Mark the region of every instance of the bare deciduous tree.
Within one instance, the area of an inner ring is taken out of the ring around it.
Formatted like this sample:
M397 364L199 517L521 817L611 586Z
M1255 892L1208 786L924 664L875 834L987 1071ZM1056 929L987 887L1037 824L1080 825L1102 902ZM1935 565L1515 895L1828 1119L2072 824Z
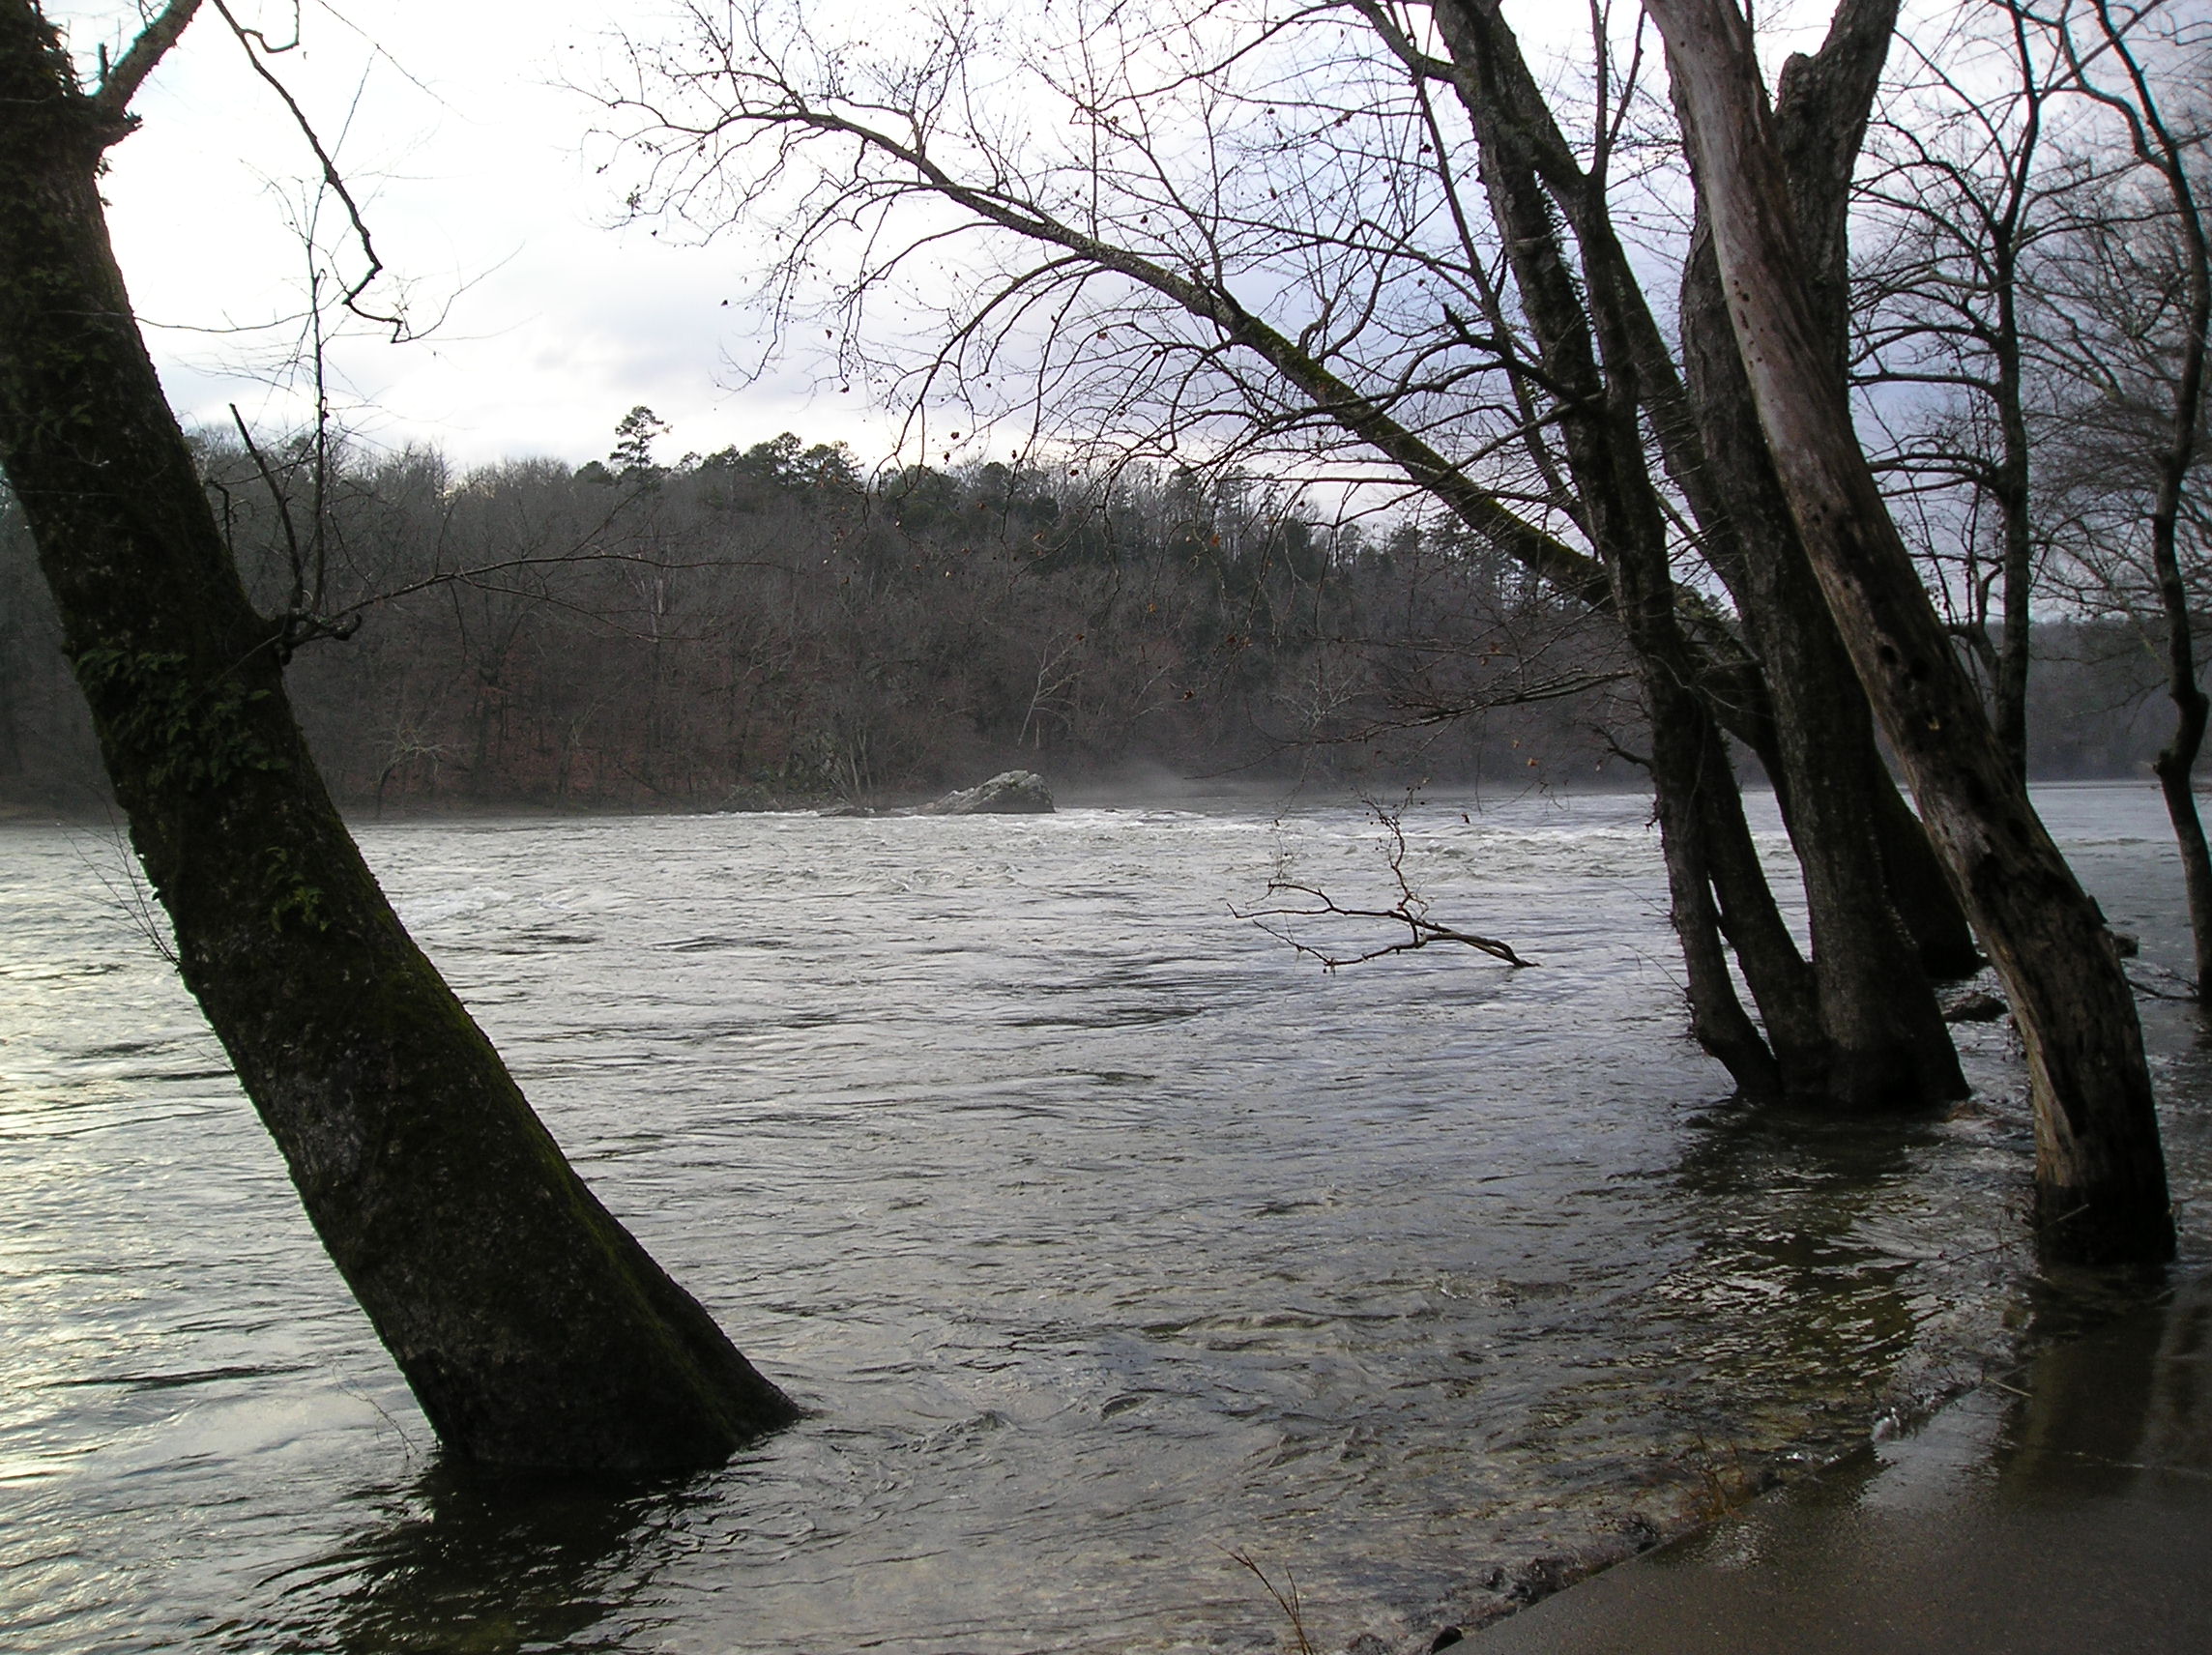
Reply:
M1920 584L1861 448L1817 307L1748 23L1732 0L1644 0L1666 40L1670 70L1740 351L1792 513L1854 662L2008 990L2026 1049L2036 1123L2039 1233L2054 1255L2091 1262L2153 1262L2172 1256L2174 1235L2153 1100L2131 992L2103 918L2051 841Z
M144 346L110 247L98 185L103 154L134 129L131 97L192 18L198 0L172 0L88 91L54 27L31 0L0 2L0 462L27 521L135 849L175 930L178 965L281 1150L310 1220L444 1441L458 1457L512 1466L627 1467L711 1464L796 1411L578 1180L480 1031L399 924L333 806L290 711L281 671L290 623L251 607Z
M1021 18L967 12L900 53L825 38L776 4L688 14L682 41L633 49L634 81L609 100L640 172L633 207L683 218L710 236L742 222L779 238L767 287L778 315L826 319L841 377L887 365L876 338L888 313L907 339L925 317L937 345L887 364L920 431L1023 416L1033 436L1110 433L1142 449L1246 458L1300 475L1395 479L1428 494L1475 538L1623 625L1652 725L1655 775L1698 1033L1748 1089L1907 1104L1957 1090L1957 1068L1897 923L1904 906L1953 970L1972 956L1918 832L1877 765L1863 706L1849 764L1832 740L1778 740L1775 698L1698 562L1729 535L1681 385L1612 216L1616 197L1660 213L1671 145L1646 142L1651 104L1602 31L1589 135L1571 144L1543 103L1494 4L1276 10L1233 2L1187 8L1118 7L1071 18L1065 40L1024 39ZM1790 828L1807 853L1817 957L1810 967L1781 921L1744 826L1719 727L1747 736L1784 789ZM1836 671L1792 709L1852 705L1859 695L1831 642ZM1723 933L1761 1005L1763 1033L1738 1006ZM1892 905L1889 886L1926 875L1912 902Z
M2212 709L2199 679L2190 595L2180 557L2182 520L2203 438L2208 349L2212 349L2212 227L2205 218L2203 144L2178 129L2147 65L2143 24L2164 8L2089 0L2096 27L2083 39L2062 28L2060 41L2086 95L2121 116L2134 157L2156 183L2170 276L2156 288L2168 308L2155 328L2174 352L2163 377L2163 434L2148 455L2155 483L2148 513L2149 558L2164 624L2168 693L2176 709L2175 733L2155 763L2186 877L2199 993L2212 978L2212 857L2195 797L2194 774ZM2205 63L2205 25L2168 18L2196 66Z

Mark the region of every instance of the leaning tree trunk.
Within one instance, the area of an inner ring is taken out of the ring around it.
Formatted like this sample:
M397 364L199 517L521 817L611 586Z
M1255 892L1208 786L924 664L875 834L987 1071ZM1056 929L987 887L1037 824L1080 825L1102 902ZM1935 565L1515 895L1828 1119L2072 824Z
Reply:
M449 1450L468 1460L517 1466L632 1468L708 1464L796 1412L577 1179L480 1030L397 921L331 803L291 715L278 665L279 628L250 609L136 328L108 240L97 185L103 153L131 124L111 99L81 92L51 26L27 0L0 0L0 461L27 517L134 845L175 929L180 968L283 1155L308 1215Z
M1715 898L1704 794L1713 786L1735 787L1718 741L1701 743L1696 733L1702 707L1685 719L1668 698L1695 699L1659 675L1642 673L1652 730L1651 771L1670 897L1670 919L1683 953L1686 971L1685 990L1692 1038L1727 1069L1741 1097L1764 1101L1784 1095L1786 1075L1763 1034L1742 1007L1723 943L1723 914ZM1701 777L1704 749L1721 750L1725 765L1719 775Z
M1651 729L1651 770L1675 924L1688 967L1692 1032L1750 1095L1820 1095L1830 1069L1813 976L1780 915L1753 846L1723 741L1696 689L1691 651L1681 630L1669 565L1666 520L1649 477L1640 431L1636 374L1608 344L1606 310L1584 307L1532 158L1528 133L1504 116L1505 98L1487 83L1495 62L1478 49L1466 52L1462 93L1477 129L1480 175L1525 316L1536 340L1586 530L1606 567ZM1764 1050L1754 1041L1709 932L1714 925L1728 938L1764 1024ZM1686 888L1701 874L1710 893Z
M1662 34L1702 205L1710 224L1733 327L1766 437L1804 544L1858 672L2010 997L2028 1060L2036 1131L2039 1233L2052 1255L2094 1263L2169 1259L2175 1242L2156 1117L2131 990L2101 916L2043 828L1917 577L1855 436L1847 398L1825 353L1747 22L1730 0L1644 0Z

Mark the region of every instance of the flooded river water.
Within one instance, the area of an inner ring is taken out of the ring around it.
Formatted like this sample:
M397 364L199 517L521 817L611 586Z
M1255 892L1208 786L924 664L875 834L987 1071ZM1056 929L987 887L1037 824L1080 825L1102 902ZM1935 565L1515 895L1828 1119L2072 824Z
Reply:
M456 1477L320 1249L219 1052L135 915L112 836L77 828L0 827L0 1644L16 1651L279 1650L1120 1651L1266 1648L1285 1625L1232 1551L1295 1574L1317 1647L1372 1632L1392 1647L1481 1611L1536 1557L1624 1547L1764 1472L1863 1440L1874 1419L1970 1381L2073 1298L2035 1278L2023 1226L2031 1150L2007 1026L1961 1030L1976 1097L1946 1120L1885 1128L1770 1118L1720 1103L1724 1078L1686 1042L1654 835L1640 798L1428 799L1408 821L1408 873L1442 920L1509 939L1535 970L1439 948L1327 974L1237 916L1284 867L1352 906L1392 900L1377 825L1357 806L1298 801L965 820L680 817L365 826L364 846L410 924L515 1067L542 1116L607 1203L811 1415L713 1474L619 1493ZM2144 933L2143 981L2186 964L2178 880L2155 790L2106 786L2047 792L2047 814L2117 926ZM2206 1262L2212 1077L2184 1007L2147 1004L2190 1261Z

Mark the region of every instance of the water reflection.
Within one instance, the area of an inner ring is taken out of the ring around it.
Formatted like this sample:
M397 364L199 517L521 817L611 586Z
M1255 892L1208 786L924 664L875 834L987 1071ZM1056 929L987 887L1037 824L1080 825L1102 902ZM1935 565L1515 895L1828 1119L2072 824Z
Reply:
M2212 1594L2206 1593L2203 1545L2212 1518L2212 1283L2203 1277L2074 1343L2051 1349L2015 1379L1993 1381L1902 1439L1865 1450L1825 1475L1745 1508L1676 1546L1556 1598L1470 1640L1479 1655L1855 1655L1864 1650L1998 1652L2008 1655L2078 1655L2081 1650L2164 1652L2212 1647ZM2049 1290L2051 1303L2082 1290L2109 1305L2141 1284L2079 1282Z
M1932 1313L1923 1265L1974 1253L1969 1226L1987 1205L1985 1190L1923 1186L1914 1172L1945 1140L1938 1122L1848 1120L1797 1111L1732 1105L1706 1112L1670 1174L1696 1245L1657 1292L1703 1353L1700 1382L1684 1399L1684 1411L1704 1432L1729 1435L1732 1452L1758 1452L1788 1445L1800 1460L1833 1452L1863 1432L1885 1395L1933 1380L1897 1373ZM1808 1403L1827 1416L1808 1432L1803 1410ZM1772 1406L1785 1392L1796 1400L1787 1410Z
M269 1582L276 1594L270 1615L255 1624L230 1623L218 1635L225 1647L313 1654L505 1655L527 1648L613 1649L621 1645L611 1629L604 1640L591 1634L650 1577L654 1543L684 1500L685 1487L499 1476L442 1464L404 1489L356 1496L378 1516L327 1553Z
M2089 1337L2049 1349L2034 1363L2007 1420L1995 1460L2001 1495L2021 1499L2120 1497L2138 1490L2144 1480L2178 1471L2212 1475L2212 1276L2185 1283L2164 1301L2138 1310Z

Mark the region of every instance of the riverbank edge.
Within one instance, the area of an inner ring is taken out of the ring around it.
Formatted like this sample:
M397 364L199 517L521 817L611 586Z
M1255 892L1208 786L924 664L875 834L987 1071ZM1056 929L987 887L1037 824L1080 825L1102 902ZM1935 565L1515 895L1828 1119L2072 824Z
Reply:
M1992 1389L2023 1396L2032 1368L2055 1350L2087 1344L2133 1316L2168 1302L2193 1283L2212 1282L2212 1277L2168 1276L2154 1287L2114 1277L2093 1281L2089 1296L2077 1297L2062 1286L2074 1321L2040 1334L2030 1331L2001 1364L1985 1369L1979 1378L1893 1402L1879 1413L1864 1438L1824 1459L1782 1468L1787 1460L1763 1466L1733 1490L1715 1485L1731 1498L1664 1527L1640 1517L1624 1527L1620 1540L1532 1558L1473 1583L1468 1609L1433 1616L1434 1629L1390 1640L1370 1631L1346 1643L1343 1655L1430 1655L1458 1645L1479 1655L1485 1635L1536 1606L1641 1558L1687 1550L1756 1505L1841 1474L1865 1470L1881 1442L1916 1435L1952 1409ZM1635 1628L1621 1627L1623 1641L1633 1641Z

